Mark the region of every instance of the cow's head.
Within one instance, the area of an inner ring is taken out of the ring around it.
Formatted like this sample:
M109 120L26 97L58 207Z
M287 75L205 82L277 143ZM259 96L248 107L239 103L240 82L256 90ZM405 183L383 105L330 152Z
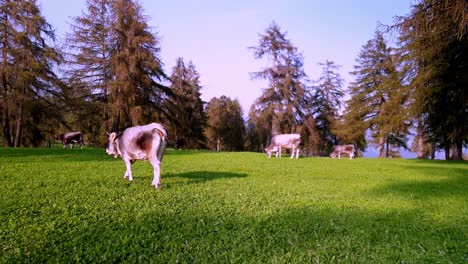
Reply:
M335 152L335 151L331 153L330 156L332 158L336 158L338 156L338 152Z
M271 156L273 152L277 152L278 150L279 149L275 146L271 146L267 147L264 149L266 153L268 158L271 158Z
M271 158L271 155L272 153L269 148L266 148L264 149L266 153L268 158Z
M120 155L119 154L116 144L116 139L118 136L118 134L114 132L110 133L106 132L108 136L106 151L106 153L109 155L113 155L115 159L116 158Z
M64 134L60 134L56 136L55 139L58 140L63 140Z

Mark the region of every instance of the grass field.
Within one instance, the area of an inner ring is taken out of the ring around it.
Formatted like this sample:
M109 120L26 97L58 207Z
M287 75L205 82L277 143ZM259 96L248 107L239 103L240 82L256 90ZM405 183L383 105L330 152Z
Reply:
M151 187L152 169L148 162L134 163L134 183L123 180L124 168L122 160L112 158L99 149L0 149L0 263L31 262L51 262L70 263L74 262L183 263L445 263L468 263L468 163L464 162L388 159L359 159L301 158L297 160L267 158L261 153L218 153L198 151L166 151L162 167L162 186L159 191Z

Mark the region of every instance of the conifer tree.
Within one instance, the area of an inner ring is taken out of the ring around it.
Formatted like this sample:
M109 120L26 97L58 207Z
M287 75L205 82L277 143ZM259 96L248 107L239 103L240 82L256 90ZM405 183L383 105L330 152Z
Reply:
M466 95L466 87L468 87L468 20L466 14L468 14L468 6L466 0L420 0L412 6L411 13L403 17L399 17L394 27L399 30L403 56L408 64L408 71L409 81L412 88L412 94L414 119L418 120L421 125L419 136L431 142L433 147L445 149L446 159L463 159L463 145L468 139L466 133L468 126L468 99Z
M350 87L350 92L351 98L348 103L348 107L346 117L351 118L346 122L349 124L353 122L355 126L361 128L358 133L365 133L369 128L374 142L379 148L379 158L388 157L390 153L390 147L397 147L401 146L406 147L406 135L408 131L408 121L409 117L404 110L407 100L407 88L401 84L401 79L397 67L397 60L391 48L387 47L386 43L381 32L377 31L375 35L374 39L368 41L363 47L358 57L357 62L352 73L356 78ZM354 135L354 139L365 138L365 134L358 136Z
M343 85L343 80L338 72L339 66L332 61L327 60L323 63L319 63L322 67L322 73L313 92L312 103L315 115L316 128L319 135L321 155L325 155L331 152L333 146L338 144L338 139L331 130L340 117L340 112L342 105L342 100L344 96Z
M56 103L52 101L61 95L63 86L53 70L53 66L63 61L60 53L50 42L55 41L55 36L51 26L41 14L36 0L1 0L0 5L0 47L1 51L0 68L0 94L2 109L2 120L3 142L4 146L20 146L24 134L37 128L37 123L32 126L24 127L25 120L30 118L28 110L34 108L43 111Z
M160 57L159 39L155 33L151 32L139 3L131 0L88 0L86 12L73 20L72 33L68 35L67 42L69 49L69 61L72 69L68 72L77 102L74 111L75 115L84 115L92 113L97 117L95 123L81 124L86 126L94 134L98 133L101 138L98 143L103 143L104 130L109 131L120 131L127 127L156 121L167 114L162 104L171 93L170 89L163 84L168 79L162 68L163 67ZM96 135L92 138L100 138Z
M206 109L207 117L207 126L205 132L209 148L219 151L221 150L230 151L238 151L244 149L245 127L242 115L242 110L238 101L222 95L220 98L212 98L208 104Z
M264 79L268 81L268 86L263 90L263 94L256 100L249 116L254 116L262 120L262 124L268 128L271 134L296 132L297 127L302 124L301 118L307 115L310 109L310 95L305 83L307 77L303 68L303 58L296 47L286 37L286 33L281 31L279 26L273 22L267 29L265 34L261 35L258 46L249 48L253 50L255 59L268 59L272 65L258 72L252 74L253 78Z
M71 68L67 71L69 83L74 89L73 98L70 98L69 110L72 110L72 118L78 121L75 126L79 127L83 132L94 134L91 138L94 144L104 143L106 136L105 132L111 130L109 122L110 115L108 97L110 93L110 84L113 78L111 64L110 60L114 46L112 44L112 40L115 33L113 29L114 18L112 10L112 0L87 0L86 5L86 9L81 16L73 18L71 25L72 32L66 35L66 44L69 52L67 58L67 62ZM92 115L93 119L85 118ZM94 123L86 125L89 121Z
M161 108L163 97L170 93L169 88L162 84L161 82L168 79L163 70L159 52L160 53L159 40L155 34L150 31L145 19L142 8L137 2L129 0L117 0L113 2L113 7L115 18L115 24L113 29L115 32L112 42L115 45L111 54L111 67L113 76L113 80L110 85L110 93L109 102L113 131L117 131L126 127L151 122L158 118L155 113L162 114L166 113L165 109Z
M170 87L174 95L167 102L165 106L174 118L174 122L169 125L168 132L176 142L183 142L184 148L195 149L199 149L204 147L204 141L203 128L206 123L206 118L200 92L201 88L200 83L200 76L193 63L189 62L186 66L182 58L178 58L176 64L173 68L170 78L172 82Z

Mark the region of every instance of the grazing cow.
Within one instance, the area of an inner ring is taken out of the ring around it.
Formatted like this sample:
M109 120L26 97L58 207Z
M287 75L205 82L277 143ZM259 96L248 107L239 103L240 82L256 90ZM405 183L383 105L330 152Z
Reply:
M80 145L80 149L82 149L83 141L83 136L81 132L67 132L56 136L56 140L58 140L62 141L63 145L64 150L65 149L67 144L70 144L70 148L73 148L75 143L81 144Z
M330 157L334 158L338 157L339 158L341 158L341 153L348 154L351 160L354 156L355 149L354 145L336 145L333 151L330 155Z
M280 135L275 135L271 140L271 142L269 146L265 148L265 152L267 153L268 158L270 158L272 153L272 152L276 152L276 157L281 157L281 148L283 147L287 149L292 149L291 154L291 159L293 159L295 154L297 159L299 155L300 134L278 134Z
M149 160L154 169L154 176L152 184L156 189L160 187L160 165L166 145L167 134L165 128L160 123L152 123L147 125L131 127L126 129L121 133L108 133L108 145L106 149L107 154L112 155L116 158L121 156L126 166L126 171L123 177L131 181L133 181L131 166L136 160Z

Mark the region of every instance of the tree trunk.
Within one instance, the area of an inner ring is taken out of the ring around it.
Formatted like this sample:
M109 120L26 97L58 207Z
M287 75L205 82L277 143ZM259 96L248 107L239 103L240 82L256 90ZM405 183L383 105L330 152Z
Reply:
M454 160L463 160L463 137L464 131L463 127L465 122L464 122L463 118L459 119L459 124L456 125L459 126L455 128L455 132L453 134L454 136L452 142L452 154L451 159Z
M383 136L382 135L379 139L379 158L385 158L385 140Z
M452 155L451 155L450 159L453 160L463 160L463 149L462 144L453 144L451 148Z
M218 136L217 141L216 151L219 152L220 150L220 139Z
M389 140L387 137L386 144L386 158L389 158Z
M12 147L13 145L10 132L8 108L8 102L7 95L8 97L7 89L7 85L5 69L7 65L7 41L5 37L2 44L3 44L2 56L3 58L1 68L2 70L1 75L0 92L0 96L2 100L1 104L2 106L2 121L3 139L3 143L4 147ZM8 18L6 14L4 14L4 18L5 23L3 26L3 31L4 36L7 36L7 28Z
M444 142L445 140L444 144L445 154L445 160L450 160L450 146L451 146L448 141L448 140L445 139Z
M4 147L12 147L13 145L11 138L9 125L9 121L8 108L6 102L7 102L5 98L3 98L2 105L2 118L3 138L3 143Z
M21 102L18 106L18 115L16 123L16 130L14 143L14 147L20 147L22 130L22 112L23 106Z
M416 140L417 140L417 158L420 159L424 158L424 150L423 131L422 122L421 118L418 118L418 124Z
M118 132L120 123L120 110L118 110L117 113L117 115L115 116L113 121L112 132Z
M48 139L47 144L48 148L51 148L51 139L52 131L50 127L49 126L48 135Z
M435 151L436 147L435 149L435 144L436 143L432 142L431 147L431 159L433 160L435 159L435 155L436 149Z

